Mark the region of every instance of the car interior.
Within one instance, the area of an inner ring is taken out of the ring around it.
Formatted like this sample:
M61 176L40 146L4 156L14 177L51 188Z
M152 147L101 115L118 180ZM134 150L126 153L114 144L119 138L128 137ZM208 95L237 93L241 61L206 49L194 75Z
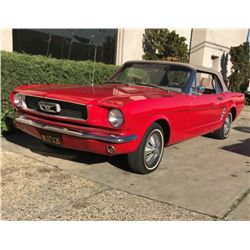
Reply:
M203 86L204 88L203 94L217 94L222 92L222 87L220 82L217 76L213 74L209 73L201 72L197 72L197 85L195 86Z

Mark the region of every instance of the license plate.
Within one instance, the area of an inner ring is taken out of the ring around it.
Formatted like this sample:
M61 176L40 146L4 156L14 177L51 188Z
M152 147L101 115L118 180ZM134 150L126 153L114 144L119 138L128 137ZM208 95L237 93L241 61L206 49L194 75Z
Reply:
M45 142L50 144L61 145L62 143L62 139L60 134L45 133L41 133L41 139Z

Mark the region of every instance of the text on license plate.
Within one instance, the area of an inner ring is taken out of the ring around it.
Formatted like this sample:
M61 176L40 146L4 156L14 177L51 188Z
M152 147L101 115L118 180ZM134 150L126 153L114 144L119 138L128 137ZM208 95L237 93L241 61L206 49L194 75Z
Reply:
M53 135L41 134L41 139L46 142L52 144L61 145L61 138L58 134L58 136Z

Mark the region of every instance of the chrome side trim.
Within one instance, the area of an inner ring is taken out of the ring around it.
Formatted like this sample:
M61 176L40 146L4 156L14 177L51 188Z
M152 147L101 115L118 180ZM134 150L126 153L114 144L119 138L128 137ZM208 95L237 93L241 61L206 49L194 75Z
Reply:
M73 136L84 139L90 139L103 141L111 143L123 143L132 141L136 140L138 136L136 135L123 136L111 135L104 135L104 136L81 132L73 131L66 128L62 128L54 127L48 125L35 122L29 119L25 118L25 116L21 116L14 118L15 121L26 125L42 129L68 135Z

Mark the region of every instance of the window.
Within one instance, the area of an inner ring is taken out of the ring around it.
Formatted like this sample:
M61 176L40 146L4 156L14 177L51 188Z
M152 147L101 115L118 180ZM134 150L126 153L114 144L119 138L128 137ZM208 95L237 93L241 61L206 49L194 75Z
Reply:
M197 72L197 76L196 81L197 79L196 86L203 86L205 89L203 93L204 94L211 94L220 93L223 91L221 83L217 76L214 74L203 72Z
M190 71L181 69L177 67L176 69L169 70L167 75L168 77L168 85L167 83L168 88L172 87L173 88L180 88L178 89L183 90L185 87L190 77Z
M115 56L116 44L117 30L115 29L13 29L13 50L22 53L24 53L49 56L60 59L81 60L93 60L96 53L96 61L111 64L115 64Z
M125 67L111 80L114 82L121 82L130 84L134 84L153 85L160 88L172 91L179 92L184 92L186 87L190 80L192 75L193 71L187 67L176 65L169 65L164 63L160 64L156 63L132 63L130 64L125 64Z

